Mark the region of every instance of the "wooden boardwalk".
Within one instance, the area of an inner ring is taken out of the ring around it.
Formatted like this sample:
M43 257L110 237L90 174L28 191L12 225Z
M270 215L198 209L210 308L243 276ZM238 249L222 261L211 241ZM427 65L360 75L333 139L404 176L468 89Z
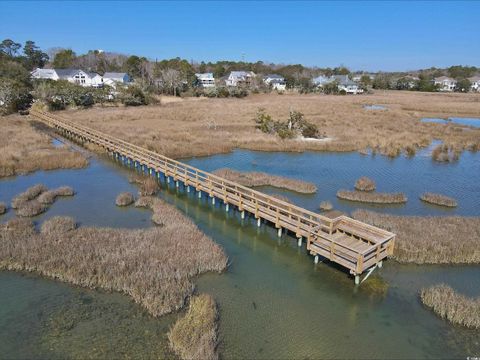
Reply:
M164 176L169 182L172 178L178 186L181 182L188 191L195 189L200 196L205 192L215 203L215 198L224 202L227 212L230 206L236 207L244 219L246 212L254 215L259 227L262 219L271 223L278 229L279 237L286 229L299 239L299 246L305 238L307 249L316 263L323 257L348 269L358 283L360 274L375 266L381 266L384 258L393 253L395 234L342 215L332 219L275 198L271 196L217 176L106 134L75 123L59 116L44 112L31 110L30 115L51 127L64 136L83 142L90 142L103 148L113 156L146 170L153 176Z

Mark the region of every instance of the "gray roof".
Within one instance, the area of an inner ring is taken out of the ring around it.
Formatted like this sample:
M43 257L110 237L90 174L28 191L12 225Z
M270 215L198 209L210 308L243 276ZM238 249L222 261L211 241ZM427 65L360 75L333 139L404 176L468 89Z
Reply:
M105 78L118 79L122 79L127 75L128 77L128 74L124 72L107 72L102 76Z
M59 77L60 78L65 78L72 77L80 71L82 71L79 69L54 69L57 74Z
M268 75L267 75L263 78L277 79L281 80L285 78L284 77L280 75L276 74L270 74Z

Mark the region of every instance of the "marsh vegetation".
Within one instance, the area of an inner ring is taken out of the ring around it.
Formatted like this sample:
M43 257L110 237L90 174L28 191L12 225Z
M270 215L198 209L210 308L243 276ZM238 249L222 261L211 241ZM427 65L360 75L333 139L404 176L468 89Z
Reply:
M251 187L264 186L270 186L282 189L284 189L300 193L304 193L308 194L317 192L317 188L315 184L295 179L259 172L242 172L226 168L214 170L213 173L218 176L245 186Z
M48 206L54 203L57 197L62 196L74 196L74 191L71 187L63 186L53 190L49 190L44 184L38 184L29 188L25 191L14 198L11 205L15 210L18 216L27 217L31 217L36 216L44 212L48 209Z
M0 133L0 178L15 175L28 173L39 170L48 170L74 168L82 168L88 165L88 161L81 153L73 151L66 146L58 147L53 146L49 136L35 129L26 118L19 115L2 116L2 130Z
M457 216L439 217L400 216L385 214L364 210L356 210L352 214L354 218L396 233L396 237L393 258L402 263L431 264L480 264L480 249L478 245L480 241L480 217L461 217Z
M420 296L423 304L434 312L440 317L456 325L459 325L475 329L480 329L480 297L476 298L469 298L457 292L449 286L444 284L441 284L422 289Z
M420 199L425 202L432 204L448 207L455 207L458 205L456 200L453 198L449 197L445 195L427 192L420 196Z
M407 202L407 196L403 193L389 193L371 192L359 191L339 190L337 193L337 197L343 200L347 200L352 201L368 203L385 204L396 204L403 203Z
M359 191L365 191L370 192L375 190L376 188L376 186L375 181L367 177L362 177L358 179L355 184L355 189Z
M218 314L217 307L213 298L205 293L192 297L187 311L185 315L178 319L168 334L168 336L172 349L183 359L206 359L213 360L218 359L217 346L217 328Z
M7 210L7 206L4 202L0 202L0 215L1 215L5 214Z
M117 197L115 202L117 206L128 206L134 203L134 195L128 192L121 192Z

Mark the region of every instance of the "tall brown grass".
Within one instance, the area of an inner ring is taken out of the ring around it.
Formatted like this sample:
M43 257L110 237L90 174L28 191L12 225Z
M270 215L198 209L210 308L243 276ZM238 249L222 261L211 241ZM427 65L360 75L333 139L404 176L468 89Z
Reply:
M36 184L36 185L29 187L29 188L12 199L12 203L11 204L12 208L16 209L21 206L24 202L36 199L37 197L48 190L48 189L45 185L41 184Z
M476 329L480 329L480 297L476 298L470 298L458 293L448 285L442 284L423 289L420 296L423 304L429 308L442 318L454 324Z
M456 200L450 197L440 194L426 192L420 196L420 199L425 202L437 205L449 207L455 207L458 205Z
M295 179L259 172L242 172L226 168L222 168L214 171L213 173L228 180L237 182L245 186L253 187L260 186L271 186L301 193L314 193L318 190L315 184Z
M74 219L70 217L60 216L55 216L44 222L41 227L41 233L45 235L50 235L57 236L64 233L75 230L77 228L77 224Z
M440 144L435 147L432 151L432 159L439 162L453 162L458 160L462 149L457 147L458 148L454 148L445 144Z
M320 210L325 211L329 211L333 209L333 206L331 202L329 201L322 201L319 206Z
M115 202L117 206L128 206L134 203L134 195L128 192L121 192L117 197Z
M252 95L244 99L204 99L190 98L155 106L132 108L95 108L87 110L69 110L65 115L80 123L93 127L171 157L177 158L209 155L228 152L235 148L269 151L291 151L295 152L308 150L329 151L351 151L369 149L374 153L396 156L402 153L412 154L419 148L428 146L435 138L461 149L480 148L480 130L458 131L459 126L419 122L422 117L480 117L478 94L452 94L393 91L380 91L370 95L350 96L286 94L282 96L271 94ZM329 137L330 141L281 140L277 136L265 134L255 128L254 116L258 108L262 108L275 119L284 120L292 107L303 113L307 119L318 127L321 133ZM363 104L378 103L386 104L390 110L381 113L364 110Z
M217 346L218 341L217 332L217 327L218 314L216 305L214 299L205 293L191 298L189 307L185 315L177 320L169 332L168 336L172 349L183 359L204 359L213 360L218 359Z
M31 126L27 119L18 115L11 115L2 118L2 131L0 131L0 178L10 176L27 173L39 170L49 170L71 168L82 168L88 165L87 159L80 153L70 150L67 146L60 147L56 147L52 145L50 137Z
M0 215L1 215L5 214L7 210L7 206L4 202L0 202Z
M73 188L67 186L63 186L56 189L46 191L42 193L38 196L38 201L43 204L48 205L52 204L56 201L57 197L64 196L73 196L75 193L73 189Z
M480 263L480 221L480 217L460 217L456 216L440 217L398 216L385 214L364 210L355 210L352 215L356 219L393 232L397 234L393 256L398 261L404 263L429 264L476 264Z
M73 220L60 221L56 218L51 219L42 224L42 232L38 233L31 227L32 223L19 220L11 221L0 227L0 270L33 271L45 276L81 286L125 293L142 305L155 317L180 309L194 289L192 278L197 275L209 271L223 271L227 264L227 257L222 249L197 228L195 224L173 207L163 203L165 209L170 208L164 215L163 226L139 230L81 227L73 230Z
M358 179L355 184L355 189L359 191L365 191L370 192L375 190L376 189L376 185L374 181L371 179L367 177L362 177Z
M136 174L132 176L131 176L129 180L132 183L136 184L139 188L139 192L140 196L151 196L156 194L160 189L160 185L159 183L154 177L145 175L141 175Z
M404 203L407 202L407 198L405 194L401 193L385 193L371 192L357 191L339 190L337 193L337 197L344 200L369 203L388 204Z
M46 211L49 205L53 204L58 196L74 196L74 191L71 187L65 186L53 190L49 190L44 184L38 184L29 188L24 192L16 196L12 201L11 207L15 209L18 216L27 217L31 217L36 216Z

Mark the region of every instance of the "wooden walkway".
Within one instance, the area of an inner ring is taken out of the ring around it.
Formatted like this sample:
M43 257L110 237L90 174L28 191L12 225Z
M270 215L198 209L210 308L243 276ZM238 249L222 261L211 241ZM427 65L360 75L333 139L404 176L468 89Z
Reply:
M177 185L182 182L187 190L194 188L199 194L206 193L212 200L219 199L226 205L226 211L231 206L237 207L243 219L246 212L253 214L259 227L262 219L274 224L280 236L285 229L297 236L300 246L305 238L307 249L316 263L323 257L348 269L358 284L360 275L373 266L382 266L382 260L393 253L395 234L344 216L332 219L275 198L271 196L217 176L106 134L75 123L59 116L44 112L31 110L30 115L51 127L61 134L74 140L93 143L103 148L113 156L140 167L147 168L149 173L159 177L162 173L169 181L172 177Z

